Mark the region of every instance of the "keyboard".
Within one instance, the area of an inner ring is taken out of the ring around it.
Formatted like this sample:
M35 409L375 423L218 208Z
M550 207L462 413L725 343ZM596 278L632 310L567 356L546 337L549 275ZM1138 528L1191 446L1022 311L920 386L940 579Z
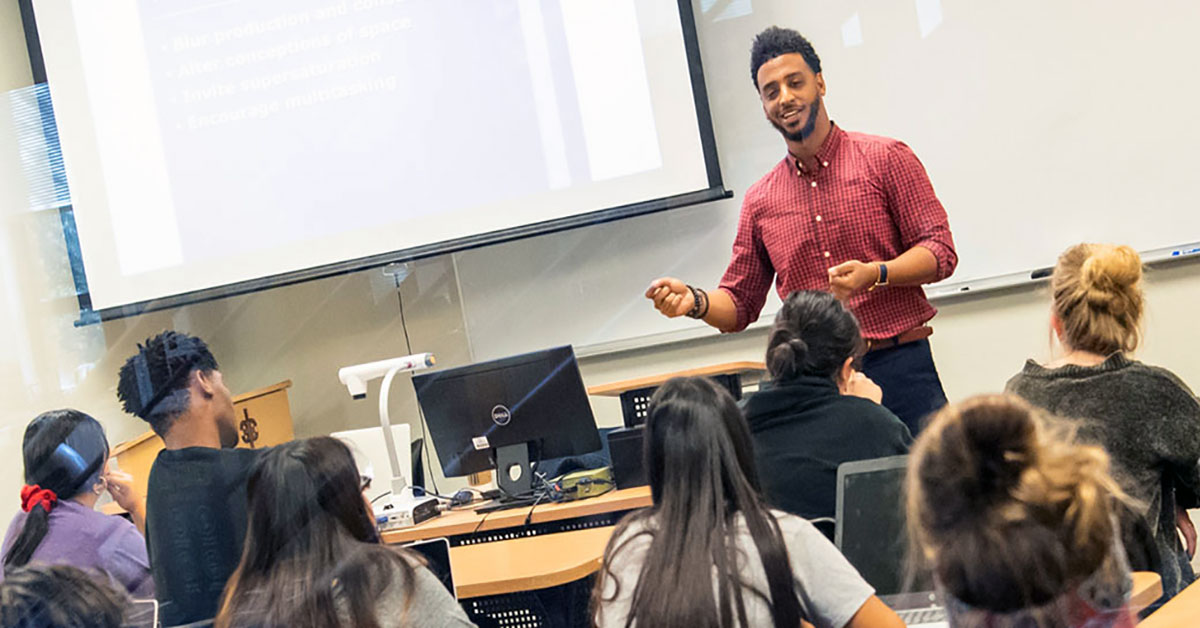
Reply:
M947 619L945 609L941 607L929 607L925 608L912 609L897 611L897 615L911 628L919 625L945 623Z

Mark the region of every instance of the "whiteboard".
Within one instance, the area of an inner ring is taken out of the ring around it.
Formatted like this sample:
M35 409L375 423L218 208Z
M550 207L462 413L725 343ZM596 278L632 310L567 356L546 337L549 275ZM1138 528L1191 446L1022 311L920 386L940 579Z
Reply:
M1194 252L1200 236L1200 212L1191 207L1200 197L1200 131L1193 104L1200 91L1191 78L1195 33L1200 31L1200 3L1175 0L1134 4L1112 0L1015 0L1002 3L955 0L804 2L785 0L701 0L696 15L723 172L734 199L458 254L456 260L474 356L483 359L564 343L575 344L581 351L632 346L710 333L697 321L662 318L641 295L654 277L671 274L700 286L715 287L728 261L742 193L786 153L781 139L764 119L749 76L748 50L755 34L771 24L794 27L810 38L821 57L831 118L843 128L898 138L910 145L923 162L948 213L960 258L957 272L930 294L1028 281L1030 270L1052 266L1060 250L1079 241L1118 241L1159 256ZM774 293L763 311L764 320L779 307Z

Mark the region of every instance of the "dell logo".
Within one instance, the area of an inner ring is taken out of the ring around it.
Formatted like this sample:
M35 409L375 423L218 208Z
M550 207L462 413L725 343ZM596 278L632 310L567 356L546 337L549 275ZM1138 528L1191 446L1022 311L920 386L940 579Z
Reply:
M503 405L497 405L492 408L491 415L492 421L499 426L505 426L510 422L512 417L509 409Z

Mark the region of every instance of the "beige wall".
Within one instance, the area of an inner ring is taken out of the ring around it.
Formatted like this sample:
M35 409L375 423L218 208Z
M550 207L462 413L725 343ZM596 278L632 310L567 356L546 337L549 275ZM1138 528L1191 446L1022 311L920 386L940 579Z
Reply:
M68 405L84 409L104 421L113 443L143 431L146 425L119 412L114 395L116 370L138 341L165 328L175 328L208 338L234 392L242 392L284 379L294 380L291 396L297 435L307 436L376 423L375 386L367 401L353 402L335 377L339 366L406 353L395 288L379 271L369 271L83 328L72 326L76 313L54 213L25 211L24 182L11 137L0 123L0 453L0 521L15 510L21 477L20 440L25 423L41 410ZM1027 357L1047 357L1049 350L1045 296L1032 287L941 303L932 345L950 399L1000 389ZM1171 368L1192 385L1200 385L1200 335L1195 330L1195 307L1200 304L1200 264L1192 262L1152 270L1147 288L1150 311L1143 359ZM434 351L443 365L465 364L471 356L459 303L453 265L448 257L417 263L414 274L402 285L413 351ZM758 331L585 359L581 366L588 385L732 360L761 359L766 332ZM0 3L0 92L29 85L31 80L16 3ZM392 407L394 420L412 421L416 408L407 381L396 381ZM609 398L594 400L601 425L620 424L619 403Z

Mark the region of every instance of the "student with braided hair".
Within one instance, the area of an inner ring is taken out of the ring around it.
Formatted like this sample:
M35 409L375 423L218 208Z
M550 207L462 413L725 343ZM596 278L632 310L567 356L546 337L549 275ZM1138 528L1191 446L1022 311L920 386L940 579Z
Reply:
M146 421L166 446L157 456L150 471L147 492L147 542L163 624L176 625L212 619L216 614L221 593L240 556L247 525L246 483L251 465L264 450L235 449L238 439L236 418L231 396L212 353L202 339L169 330L147 340L120 368L117 393L126 411Z
M132 478L120 472L104 473L110 449L102 427L93 417L76 410L65 409L46 412L35 418L26 428L23 441L23 453L26 483L21 492L22 510L12 519L0 550L5 574L31 563L65 564L98 574L112 581L113 585L137 597L151 597L154 593L145 541L137 527L121 517L106 515L93 510L97 500L106 490L130 513L140 528L144 523L144 502L132 487Z

